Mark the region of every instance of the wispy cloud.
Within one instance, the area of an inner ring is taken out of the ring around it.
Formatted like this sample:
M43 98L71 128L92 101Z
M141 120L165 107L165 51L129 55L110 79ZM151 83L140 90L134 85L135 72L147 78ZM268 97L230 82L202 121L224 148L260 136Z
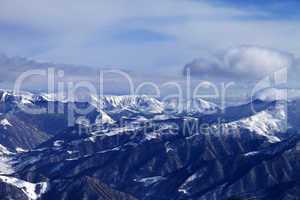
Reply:
M0 51L13 55L21 55L39 59L68 63L88 64L102 66L122 65L129 68L133 66L146 69L155 65L160 67L175 66L179 69L185 62L205 51L213 51L243 44L256 44L273 48L282 49L293 52L298 53L300 50L294 41L298 36L300 31L297 20L293 22L278 20L265 20L257 19L258 16L269 16L270 12L255 7L251 10L231 6L230 2L224 2L220 4L210 3L206 1L192 1L166 0L155 2L133 0L103 1L76 2L68 0L62 1L43 1L31 0L24 2L13 0L2 0L0 8L0 41L2 45ZM285 37L285 41L277 39ZM176 61L171 60L176 57Z
M299 15L294 12L299 4L289 0L279 5L278 1L267 1L271 3L263 3L259 1L247 1L217 0L212 1L192 0L164 0L160 1L132 0L103 1L93 0L87 2L66 0L62 1L56 0L47 1L30 0L22 2L15 0L2 0L0 4L0 51L5 52L9 55L18 55L27 57L37 60L43 60L60 63L72 63L80 65L90 65L92 70L100 68L120 68L135 72L146 74L143 78L151 79L156 81L177 79L182 73L182 67L196 58L202 58L189 65L207 67L206 76L216 77L230 75L242 73L240 65L245 64L248 68L243 69L245 73L255 69L247 69L253 67L253 63L239 61L233 63L231 71L227 68L223 69L224 63L217 58L211 58L216 53L224 56L224 51L247 44L254 47L265 47L252 50L259 53L265 52L264 48L269 50L278 49L278 52L289 52L299 58L300 53L300 47L297 43L300 33L300 20L296 16L291 21L291 15ZM273 58L275 53L271 53L264 56L258 60ZM277 64L273 62L271 67L267 66L266 70L276 68ZM241 50L235 56L240 58L245 52ZM256 76L260 71L253 71L252 78ZM18 71L24 68L20 67ZM217 74L212 71L216 70Z

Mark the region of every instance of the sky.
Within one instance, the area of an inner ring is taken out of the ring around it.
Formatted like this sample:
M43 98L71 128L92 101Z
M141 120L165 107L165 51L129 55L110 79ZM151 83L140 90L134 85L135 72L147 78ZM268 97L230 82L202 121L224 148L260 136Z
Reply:
M136 0L116 0L112 1L96 0L85 1L63 0L29 0L25 1L11 0L0 0L0 51L10 57L21 56L39 62L61 63L88 66L92 68L118 68L146 75L155 78L166 79L177 79L185 74L189 68L194 78L203 78L216 80L231 79L237 81L246 79L257 80L268 74L285 66L297 73L300 53L300 45L298 41L300 37L300 2L296 0L268 0L264 1L258 0L162 0L158 1Z

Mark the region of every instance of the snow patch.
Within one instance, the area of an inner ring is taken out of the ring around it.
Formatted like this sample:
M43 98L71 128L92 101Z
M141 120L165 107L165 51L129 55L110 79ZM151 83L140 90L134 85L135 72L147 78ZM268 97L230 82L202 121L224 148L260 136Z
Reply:
M0 144L0 155L9 155L13 153L11 152L4 146Z
M1 120L0 123L4 128L5 129L7 129L7 127L12 127L12 124L8 121L9 120L5 118Z
M247 157L256 155L260 152L256 151L252 151L252 152L245 153L244 156Z
M186 189L178 189L178 192L185 194L189 194L188 193Z
M47 185L49 185L45 182L37 183L33 183L29 182L19 179L13 177L5 176L0 176L0 179L1 181L14 186L18 188L24 192L30 200L35 200L41 197L41 195L45 193L47 190Z
M64 141L62 140L56 140L55 142L54 140L53 146L57 147L61 147L63 145Z
M144 184L146 187L161 181L165 180L167 178L160 176L156 176L152 177L147 177L138 179L134 179L135 182L139 182Z
M15 149L17 153L22 153L27 152L29 151L20 147L16 147L16 149Z
M0 174L3 174L8 175L14 173L15 170L13 169L12 165L12 161L10 157L5 156L1 156L0 159Z

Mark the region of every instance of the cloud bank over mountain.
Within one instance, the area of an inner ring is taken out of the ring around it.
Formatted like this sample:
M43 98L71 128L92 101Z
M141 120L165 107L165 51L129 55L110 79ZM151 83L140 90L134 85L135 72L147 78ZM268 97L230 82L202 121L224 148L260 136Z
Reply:
M54 80L55 90L58 90L58 84L64 84L64 88L66 91L68 87L80 89L94 90L90 92L98 93L101 85L105 94L132 94L131 89L135 89L144 92L148 91L152 92L153 90L151 84L155 84L159 85L161 81L162 83L171 79L165 76L158 76L154 73L153 75L149 74L145 77L144 74L127 70L121 67L120 68L114 67L97 67L59 63L46 62L38 61L24 57L10 57L4 54L0 54L0 67L1 71L0 76L0 88L5 89L12 89L16 86L17 80L20 80L26 74L26 78L22 81L21 89L33 91L39 90L48 93L49 79ZM145 87L141 85L141 89L138 89L139 84L146 83ZM150 88L146 86L151 80Z
M289 70L293 71L293 73L299 72L300 67L298 61L293 54L269 48L262 47L258 46L239 46L237 47L231 48L221 54L213 55L205 57L198 58L189 63L184 66L184 74L190 72L190 74L197 77L206 78L216 78L238 80L257 80L265 77L279 70L287 68Z

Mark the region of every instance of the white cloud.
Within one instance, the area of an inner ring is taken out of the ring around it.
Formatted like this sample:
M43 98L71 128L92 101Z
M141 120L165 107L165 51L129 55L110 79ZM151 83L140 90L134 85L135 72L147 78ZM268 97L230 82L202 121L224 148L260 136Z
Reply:
M224 56L224 66L230 69L232 73L236 73L238 75L253 77L258 77L265 76L271 73L280 69L285 68L292 66L294 61L294 57L290 54L284 53L278 51L265 48L252 46L241 46L243 47L234 48L230 49Z
M233 48L226 51L221 55L214 56L196 59L190 63L185 66L185 72L189 69L192 75L202 76L203 77L228 78L248 80L257 80L266 76L281 69L286 68L293 70L297 70L298 66L296 66L296 60L292 54L287 53L272 49L256 46L241 46Z

